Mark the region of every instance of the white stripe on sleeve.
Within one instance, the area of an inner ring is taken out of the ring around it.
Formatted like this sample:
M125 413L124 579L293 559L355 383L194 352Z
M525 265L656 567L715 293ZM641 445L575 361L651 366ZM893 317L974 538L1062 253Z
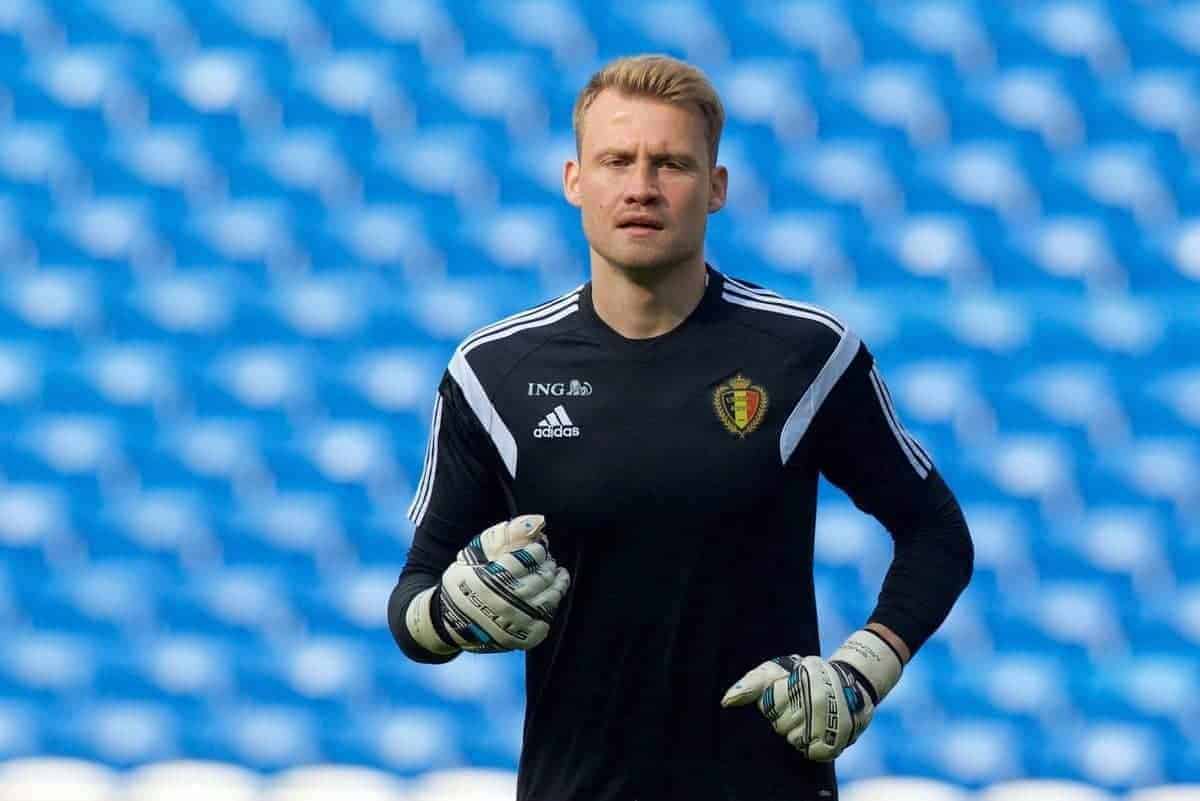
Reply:
M875 367L871 367L870 378L873 387L889 426L910 463L919 476L923 479L928 476L932 463L926 461L923 450L919 456L913 446L914 442L910 438L897 419L885 386Z
M845 329L839 343L791 412L783 428L780 439L780 452L782 463L787 463L822 405L834 386L852 362L859 349L860 339L851 329Z
M511 432L499 415L495 407L461 349L458 349L452 358L449 367L450 374L458 384L484 430L489 434L511 476L515 478L517 463L517 445Z
M435 401L423 472L422 477L408 511L408 518L416 525L420 525L431 499L438 455L438 441L442 416L443 400L439 391Z

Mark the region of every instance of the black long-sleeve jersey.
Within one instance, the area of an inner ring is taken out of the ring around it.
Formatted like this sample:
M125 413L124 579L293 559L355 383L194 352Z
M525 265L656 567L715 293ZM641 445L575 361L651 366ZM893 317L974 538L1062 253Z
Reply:
M695 310L674 330L651 339L627 340L603 323L593 309L590 284L474 333L458 347L439 387L424 472L409 513L417 527L406 565L389 604L389 623L402 650L421 662L446 661L418 647L405 628L403 610L415 594L437 582L459 548L488 525L526 512L545 515L551 553L573 578L547 639L526 654L526 716L517 801L821 801L837 797L833 765L806 761L751 707L723 710L718 703L725 689L747 671L775 655L820 653L812 568L818 476L823 474L887 527L895 539L896 554L872 619L893 628L915 650L940 624L971 574L971 544L957 504L919 443L902 427L871 355L852 330L820 308L790 301L709 268L706 292Z

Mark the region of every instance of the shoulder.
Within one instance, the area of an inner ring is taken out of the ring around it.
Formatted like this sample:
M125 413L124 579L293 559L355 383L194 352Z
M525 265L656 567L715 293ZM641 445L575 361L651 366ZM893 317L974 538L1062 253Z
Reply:
M466 389L466 384L473 383L485 388L501 380L528 354L553 337L574 327L578 320L579 304L583 285L534 307L521 311L478 329L463 339L457 347L451 359L449 371L458 383Z
M837 349L856 349L859 341L853 331L831 312L819 306L790 299L762 286L722 273L721 299L724 311L729 319L774 338L789 349L810 353L819 360L823 354L826 358Z

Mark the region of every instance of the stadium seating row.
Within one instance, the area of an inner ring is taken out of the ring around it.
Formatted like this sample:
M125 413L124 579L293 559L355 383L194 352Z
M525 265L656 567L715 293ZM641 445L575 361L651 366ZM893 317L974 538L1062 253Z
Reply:
M386 773L346 764L316 764L265 776L235 765L211 761L165 761L122 774L98 764L66 759L36 759L0 763L0 800L9 801L198 801L218 796L229 801L338 801L350 795L362 801L501 801L515 796L516 775L503 770L447 769L432 772L415 782L400 781ZM998 782L975 793L951 783L921 778L894 777L863 779L849 783L840 795L847 801L1029 801L1052 798L1056 801L1195 801L1200 798L1200 784L1149 786L1120 797L1084 784L1060 780L1012 780Z

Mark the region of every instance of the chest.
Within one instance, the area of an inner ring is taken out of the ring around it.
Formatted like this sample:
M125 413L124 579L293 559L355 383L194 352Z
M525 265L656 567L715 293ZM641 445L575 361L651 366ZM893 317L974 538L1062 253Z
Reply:
M747 353L731 359L700 349L663 363L648 363L609 358L546 358L519 371L508 383L501 413L513 433L519 456L514 489L519 505L558 510L561 516L583 508L599 519L668 510L683 516L758 510L782 489L789 470L781 461L780 436L807 382L779 363Z

